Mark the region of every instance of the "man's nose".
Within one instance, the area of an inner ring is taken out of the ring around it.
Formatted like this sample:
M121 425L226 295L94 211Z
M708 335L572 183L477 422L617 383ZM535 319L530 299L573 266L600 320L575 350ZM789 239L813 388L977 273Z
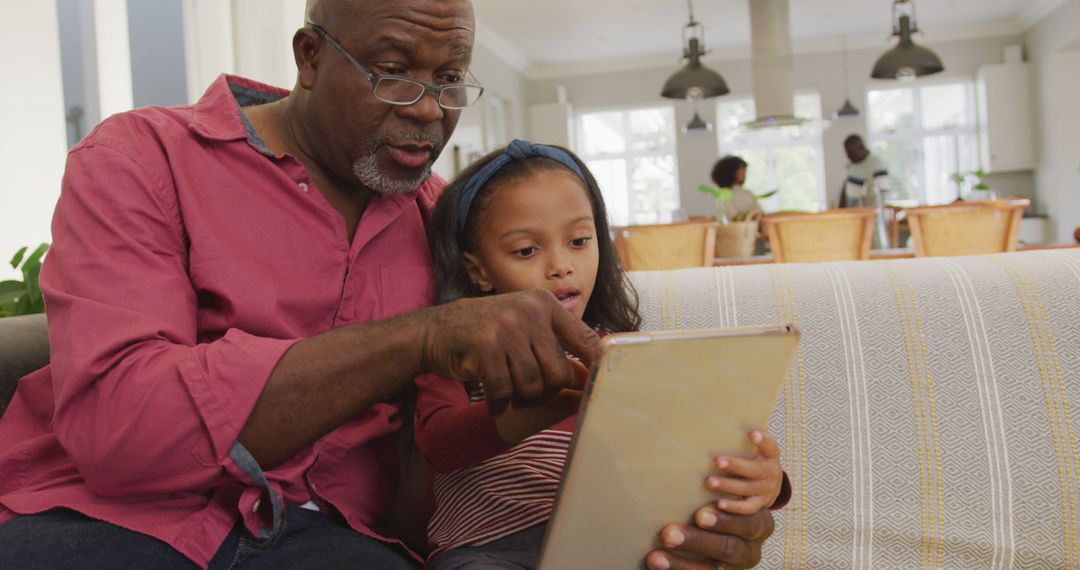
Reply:
M397 107L397 111L399 116L412 118L424 125L440 121L444 116L444 109L439 105L436 94L428 92L424 94L419 100L410 105L402 105Z

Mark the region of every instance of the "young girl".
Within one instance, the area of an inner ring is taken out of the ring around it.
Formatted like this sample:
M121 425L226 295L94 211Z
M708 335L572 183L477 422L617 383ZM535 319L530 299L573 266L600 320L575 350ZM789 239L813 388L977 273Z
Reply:
M623 276L610 236L601 192L587 167L568 150L518 140L473 164L451 184L437 203L432 220L432 247L441 303L461 298L539 288L549 290L566 309L602 334L637 330L640 323L635 296ZM534 408L510 408L497 417L491 417L478 390L466 390L461 383L433 376L418 378L416 437L420 448L438 472L435 484L436 510L429 524L429 540L433 549L428 568L446 570L471 567L525 569L535 567L575 425L581 390L565 388L545 405ZM755 431L751 437L760 450L753 460L717 458L717 464L728 476L709 478L711 487L747 497L742 501L719 501L718 508L747 515L775 502L781 491L782 477L775 439Z

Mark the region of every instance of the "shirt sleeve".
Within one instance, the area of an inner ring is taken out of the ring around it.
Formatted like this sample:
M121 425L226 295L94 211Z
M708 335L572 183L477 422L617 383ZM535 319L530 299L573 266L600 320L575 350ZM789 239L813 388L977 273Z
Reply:
M513 446L505 442L498 433L495 423L484 403L471 403L463 385L459 382L433 375L425 375L416 380L418 390L415 428L417 444L424 455L439 472L447 472L468 467L507 451Z
M157 151L140 152L93 142L93 135L69 154L60 197L53 220L53 244L43 268L42 287L46 297L55 399L54 432L92 490L103 497L205 490L238 481L255 484L228 456L276 363L297 339L266 338L233 328L211 341L199 338L196 293L188 274L188 243L175 190L163 155Z

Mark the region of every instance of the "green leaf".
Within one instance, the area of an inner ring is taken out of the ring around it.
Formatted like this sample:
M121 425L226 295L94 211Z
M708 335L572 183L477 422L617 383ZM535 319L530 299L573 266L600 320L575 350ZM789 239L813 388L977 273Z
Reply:
M778 188L771 191L767 192L763 194L755 195L756 198L765 199L770 198L778 193L781 190Z
M24 255L28 248L24 247L19 249L10 261L11 267L17 269L22 260Z
M48 244L42 243L34 251L26 260L22 268L28 299L30 306L27 310L33 310L40 305L43 307L43 299L39 284L39 279L41 268L42 258L49 248Z

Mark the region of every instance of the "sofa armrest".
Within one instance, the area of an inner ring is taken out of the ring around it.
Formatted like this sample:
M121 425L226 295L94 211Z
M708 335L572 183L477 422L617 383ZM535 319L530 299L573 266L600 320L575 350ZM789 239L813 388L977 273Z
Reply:
M19 378L49 364L50 351L45 314L0 318L0 415L2 415L15 391Z

